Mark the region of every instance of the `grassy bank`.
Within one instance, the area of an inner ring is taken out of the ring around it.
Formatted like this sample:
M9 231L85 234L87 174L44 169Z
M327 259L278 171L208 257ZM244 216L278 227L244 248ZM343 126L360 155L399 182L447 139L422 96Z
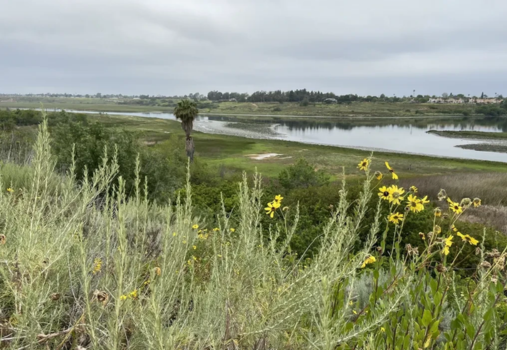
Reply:
M455 147L459 147L465 149L469 149L477 151L492 152L503 153L507 153L507 146L505 145L481 143L483 144L459 145Z
M503 132L493 132L471 131L466 130L460 131L442 130L429 130L428 133L429 133L445 137L454 138L482 139L506 140L507 140L507 133Z
M413 103L369 102L355 102L348 104L324 104L320 103L303 106L297 103L244 103L224 102L219 104L214 108L201 109L201 113L224 114L246 114L269 115L319 116L360 117L415 117L445 115L461 115L473 112L473 108L465 105L439 105Z
M447 116L453 115L460 116L473 114L475 107L467 105L456 105L398 102L355 102L348 104L327 104L319 103L302 106L298 103L269 103L265 102L253 103L220 102L222 103L202 102L199 107L201 114L228 115L234 115L297 116L309 116L353 118L382 117L392 118L397 117L408 117ZM11 102L1 101L0 108L39 108L42 102L47 109L56 108L110 112L115 111L126 112L161 111L172 112L174 100L168 100L159 105L143 105L137 104L138 101L125 99L122 103L106 99L90 98L50 98L20 97Z
M306 144L279 140L251 139L240 137L195 132L196 157L203 159L212 166L217 167L223 165L239 170L253 171L257 169L267 176L275 176L285 167L301 157L308 159L316 166L334 175L342 174L342 167L346 168L347 173L352 175L357 174L356 167L359 161L372 152L346 148ZM459 159L452 159L404 154L380 152L375 152L374 156L391 162L398 172L405 176L413 176L470 172L503 172L507 171L504 163ZM99 121L111 127L122 128L143 133L143 141L150 143L157 142L154 146L163 149L171 146L171 142L179 142L184 145L184 135L178 122L153 118L148 118L125 116L98 116L90 115L90 119ZM276 153L281 155L260 160L251 159L252 154ZM384 164L376 163L377 169L385 172Z

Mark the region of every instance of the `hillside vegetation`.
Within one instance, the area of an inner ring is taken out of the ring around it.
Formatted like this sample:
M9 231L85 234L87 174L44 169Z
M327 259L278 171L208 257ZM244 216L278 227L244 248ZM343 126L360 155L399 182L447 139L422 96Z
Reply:
M0 239L0 328L1 344L9 348L176 349L474 349L497 349L505 345L507 314L504 290L507 285L505 273L506 238L487 227L460 221L461 216L482 204L479 198L460 198L458 193L439 191L436 204L428 203L427 194L393 180L397 163L375 164L367 157L354 166L357 179L349 183L339 173L340 183L331 184L329 175L316 171L303 159L284 169L278 176L279 188L268 185L257 172L231 178L217 187L206 186L206 170L198 164L188 166L179 190L167 190L172 199L162 202L150 198L150 181L157 181L157 176L142 175L143 155L124 151L136 145L127 138L115 148L108 143L122 137L82 123L75 137L88 134L94 142L87 143L103 150L100 161L90 165L96 154L81 158L83 144L76 144L70 158L55 150L45 118L36 136L31 157L23 162L6 162L1 166L0 203L2 221ZM179 163L169 163L172 170Z

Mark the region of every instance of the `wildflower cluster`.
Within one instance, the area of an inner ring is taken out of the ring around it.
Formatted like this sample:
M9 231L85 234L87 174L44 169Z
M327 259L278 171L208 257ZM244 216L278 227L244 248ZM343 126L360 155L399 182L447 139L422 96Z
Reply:
M137 299L138 297L138 293L137 289L135 289L127 295L124 294L120 296L120 300L124 301L128 299Z

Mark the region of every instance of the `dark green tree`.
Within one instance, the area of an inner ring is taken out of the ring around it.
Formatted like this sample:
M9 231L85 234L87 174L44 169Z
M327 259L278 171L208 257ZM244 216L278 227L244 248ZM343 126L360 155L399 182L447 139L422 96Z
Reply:
M197 105L194 101L188 100L180 100L174 110L174 114L177 119L181 120L182 127L185 132L186 136L186 150L187 156L192 163L195 149L193 139L191 136L191 133L193 129L193 123L198 114L198 110Z

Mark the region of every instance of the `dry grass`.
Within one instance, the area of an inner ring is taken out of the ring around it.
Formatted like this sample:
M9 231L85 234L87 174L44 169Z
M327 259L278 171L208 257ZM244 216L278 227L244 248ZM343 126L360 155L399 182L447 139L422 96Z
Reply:
M430 199L437 200L437 194L442 188L446 189L447 193L452 199L456 200L467 197L470 198L480 197L484 205L493 206L507 206L507 174L491 173L489 174L462 174L439 176L434 176L422 177L399 181L401 185L406 188L414 185L419 188L420 194L428 195Z
M507 234L507 207L501 206L491 206L488 205L477 208L472 208L461 216L460 220L472 223L478 223L489 226L493 227L499 231Z

